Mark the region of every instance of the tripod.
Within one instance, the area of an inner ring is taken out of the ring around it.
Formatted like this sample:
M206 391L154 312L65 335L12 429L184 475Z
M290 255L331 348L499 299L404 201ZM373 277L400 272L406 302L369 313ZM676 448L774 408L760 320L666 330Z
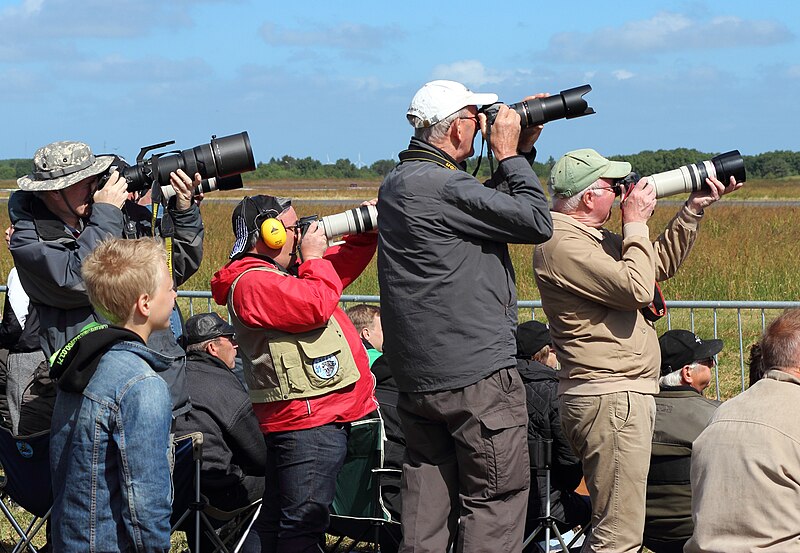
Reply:
M589 526L583 526L567 544L557 525L558 521L551 514L551 503L550 499L551 485L552 445L552 439L538 439L531 453L530 464L535 473L544 475L547 498L545 502L545 515L538 518L538 524L534 530L523 542L524 550L543 529L545 536L545 544L544 553L551 553L551 533L557 539L563 552L568 553L570 549L587 530ZM542 550L541 546L537 544L537 549Z

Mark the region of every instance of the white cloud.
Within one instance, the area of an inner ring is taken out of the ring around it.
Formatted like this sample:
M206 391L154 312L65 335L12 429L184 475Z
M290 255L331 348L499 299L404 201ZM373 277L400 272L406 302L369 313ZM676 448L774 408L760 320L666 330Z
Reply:
M446 79L458 81L472 87L480 87L486 85L500 83L508 77L510 73L488 70L479 60L464 60L446 64L441 64L434 67L432 71L432 77L435 79Z
M619 80L626 80L631 78L635 76L631 71L622 69L618 70L612 71L612 75Z
M618 27L604 27L589 33L572 32L558 33L552 36L544 55L556 61L569 62L596 62L622 60L640 60L658 53L679 51L742 47L767 46L789 42L795 37L785 24L779 21L763 20L748 20L734 16L720 16L711 18L693 17L681 13L661 11L649 19L627 22Z

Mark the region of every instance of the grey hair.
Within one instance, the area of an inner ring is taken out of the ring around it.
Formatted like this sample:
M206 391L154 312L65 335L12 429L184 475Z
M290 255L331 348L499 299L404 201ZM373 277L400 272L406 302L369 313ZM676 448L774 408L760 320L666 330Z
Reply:
M682 368L680 368L671 372L664 376L659 379L659 385L663 387L667 386L672 387L680 386L683 384L682 377ZM689 370L693 372L699 366L699 362L693 362L688 365Z
M682 382L681 376L682 368L673 371L663 376L659 380L659 385L662 387L673 387L680 386Z
M187 353L194 351L201 352L205 351L206 347L211 343L219 339L217 338L213 338L204 341L187 345L186 350Z
M434 145L438 144L444 140L453 122L460 117L469 117L471 114L466 106L457 112L452 114L435 124L429 127L417 128L415 123L421 119L416 116L410 115L406 117L415 127L414 136L418 139Z
M552 199L552 210L560 213L569 214L574 213L578 208L584 195L591 190L596 190L592 193L596 194L600 183L599 179L579 193L569 197L558 196L553 189L552 184L548 183L549 192Z

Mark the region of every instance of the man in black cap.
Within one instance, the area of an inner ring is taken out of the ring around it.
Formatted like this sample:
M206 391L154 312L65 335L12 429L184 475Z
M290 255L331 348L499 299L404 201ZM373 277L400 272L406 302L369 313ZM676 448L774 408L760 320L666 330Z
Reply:
M184 435L193 432L202 432L204 437L201 491L213 507L230 512L250 504L263 496L266 459L266 447L247 392L233 373L237 350L234 328L215 313L202 313L191 317L185 322L187 337L187 381L193 409L176 420L176 435ZM201 539L201 550L206 550L205 544L211 547L211 543L204 535ZM192 544L193 524L187 524L185 528Z
M537 451L542 440L552 440L551 478L549 494L546 485L545 475L532 471L525 530L527 536L537 525L537 517L544 516L547 501L551 501L551 515L562 523L558 526L563 531L588 523L591 516L591 509L588 498L575 492L583 476L581 464L563 433L560 423L555 354L550 346L550 332L545 324L535 320L522 323L517 327L517 369L525 386L528 417L527 437L532 469L536 469Z
M684 543L692 536L690 468L692 443L704 429L720 402L703 397L703 392L711 381L712 371L716 364L715 357L723 348L723 340L703 340L688 330L669 330L660 337L661 363L660 393L656 397L656 416L650 467L647 484L647 491L644 545L656 553L682 552Z

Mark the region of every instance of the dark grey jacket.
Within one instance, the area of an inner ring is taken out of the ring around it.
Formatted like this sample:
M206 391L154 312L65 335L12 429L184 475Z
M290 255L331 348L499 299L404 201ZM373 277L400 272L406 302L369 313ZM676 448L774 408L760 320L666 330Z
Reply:
M151 235L150 210L129 201L122 210L105 203L94 204L91 214L77 238L64 223L48 210L43 203L30 192L16 191L9 200L9 215L15 229L9 247L22 284L39 314L41 346L48 358L91 321L106 322L91 307L80 272L83 260L105 239L111 237L142 237ZM202 258L203 225L198 206L194 206L183 212L169 210L157 234L163 235L165 225L174 237L172 251L173 275L176 285L183 284L198 268ZM147 345L158 352L171 357L180 358L180 366L161 375L172 389L174 407L187 402L187 397L179 398L176 394L185 396L183 350L176 342L171 329L152 333ZM173 325L178 327L180 322L176 312ZM175 387L184 389L181 394ZM176 328L178 335L183 330Z
M550 238L552 223L544 192L528 161L522 155L502 160L490 183L484 185L463 170L452 170L429 161L407 161L400 164L385 178L379 190L378 211L379 240L378 267L385 341L383 349L401 392L437 391L464 388L503 368L515 366L516 344L514 334L517 322L515 275L506 243L541 243ZM428 150L456 163L445 153L422 141L412 139L411 148ZM508 193L497 191L497 187L506 188Z

